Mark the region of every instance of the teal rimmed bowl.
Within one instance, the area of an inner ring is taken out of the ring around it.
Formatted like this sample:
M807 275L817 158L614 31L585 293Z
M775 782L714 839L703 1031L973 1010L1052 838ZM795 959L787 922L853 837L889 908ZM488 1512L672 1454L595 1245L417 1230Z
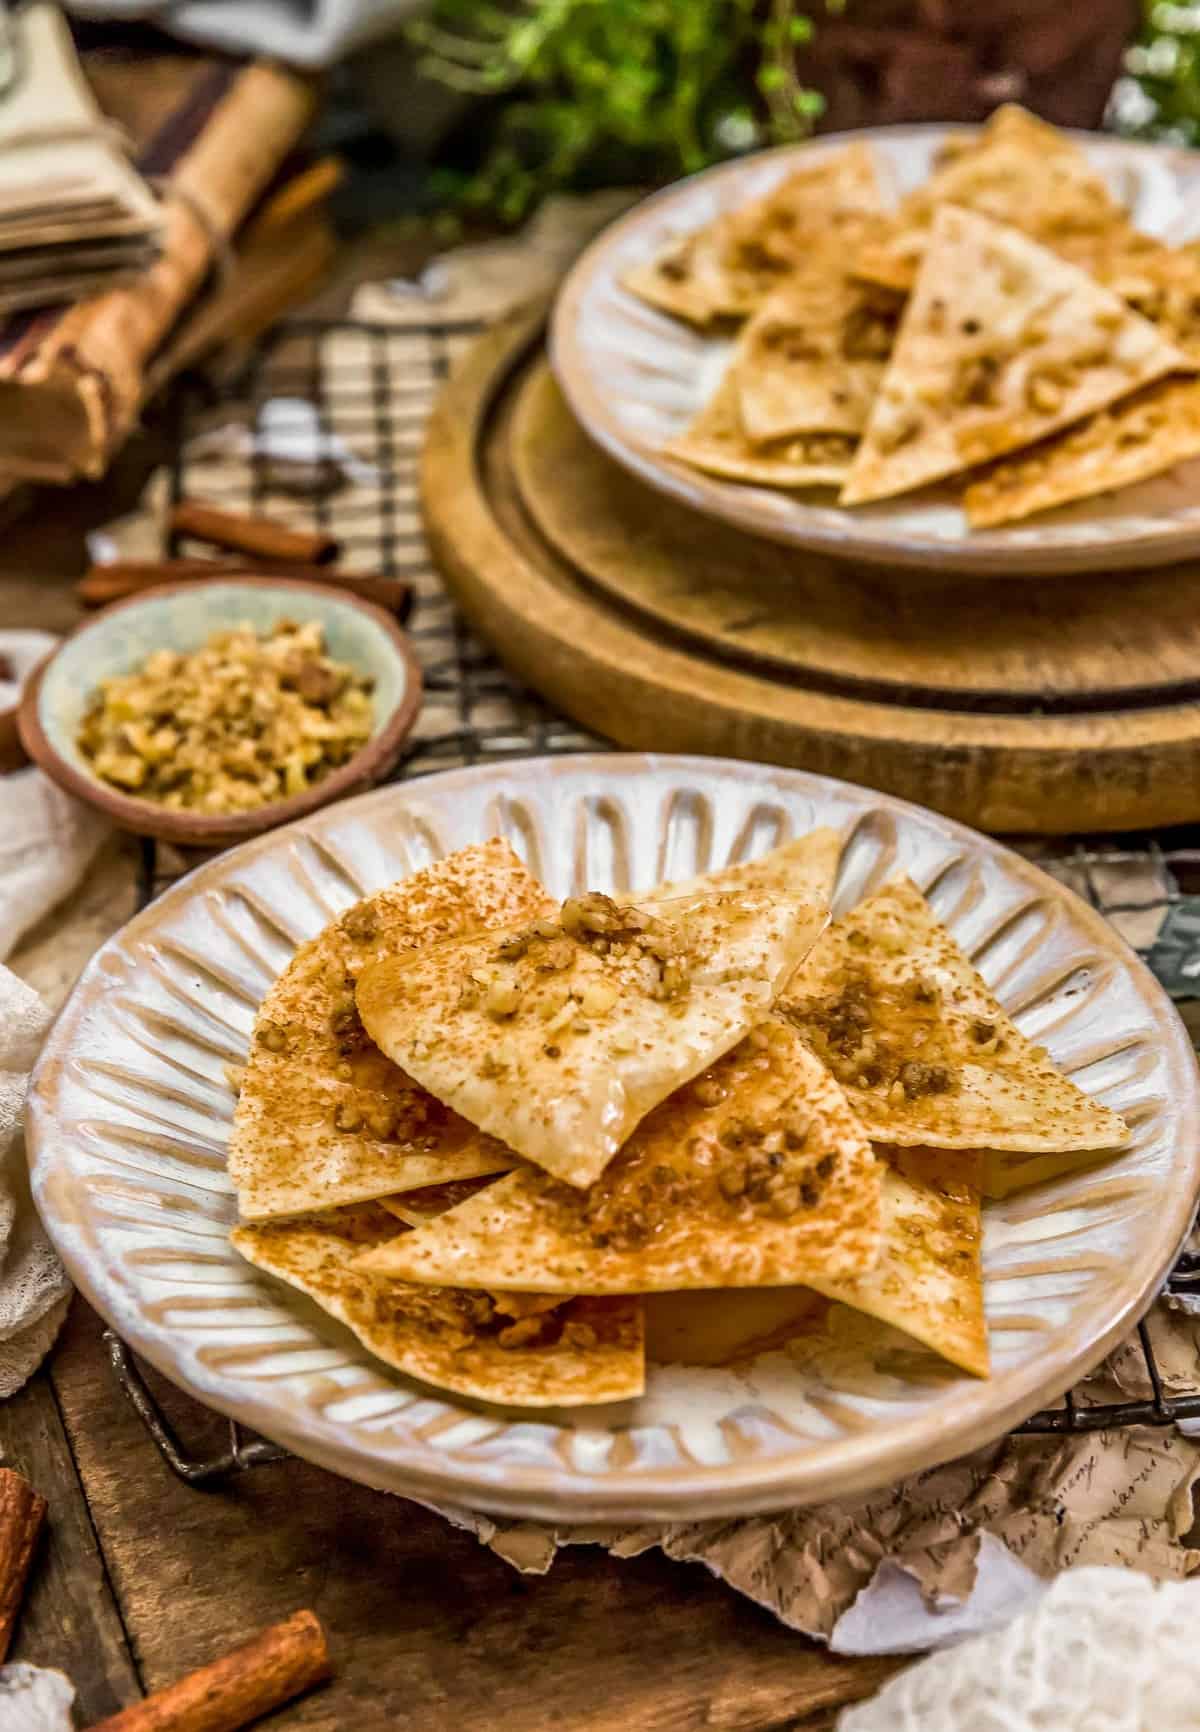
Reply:
M421 696L421 674L407 637L385 611L330 586L296 580L246 577L164 585L112 605L77 628L41 665L25 686L18 716L19 734L28 755L56 784L107 814L120 828L185 845L223 846L297 819L380 780L395 763L416 718ZM330 656L373 678L374 725L369 739L351 759L301 793L240 813L211 815L173 809L124 793L98 777L78 748L77 735L87 705L101 680L134 671L156 650L194 651L217 631L246 620L263 634L284 618L321 623Z

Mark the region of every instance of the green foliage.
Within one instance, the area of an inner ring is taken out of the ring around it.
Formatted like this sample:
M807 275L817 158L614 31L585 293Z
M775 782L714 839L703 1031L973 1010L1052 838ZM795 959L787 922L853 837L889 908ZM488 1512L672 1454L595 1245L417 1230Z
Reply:
M1200 144L1200 4L1174 4L1167 0L1143 0L1143 27L1136 42L1126 51L1125 74L1114 93L1111 118L1117 129L1128 135L1162 139L1188 145Z
M425 74L466 93L498 99L485 124L478 164L464 175L445 177L441 192L508 222L518 222L548 191L627 181L672 179L749 148L805 137L822 109L820 95L800 85L794 66L795 49L811 36L812 21L786 0L665 0L435 0L429 17L409 27Z

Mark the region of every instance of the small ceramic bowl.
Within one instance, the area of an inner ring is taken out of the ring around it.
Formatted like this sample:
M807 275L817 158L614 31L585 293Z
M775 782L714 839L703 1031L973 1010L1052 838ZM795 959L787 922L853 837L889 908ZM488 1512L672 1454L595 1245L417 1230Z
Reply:
M106 813L121 828L185 845L219 846L238 841L301 817L380 780L395 763L416 717L421 697L421 673L406 636L385 611L329 586L293 580L249 578L165 585L113 605L76 629L44 662L25 686L18 714L20 737L30 758L61 787ZM374 731L353 758L301 793L241 813L212 815L174 809L124 793L98 777L77 746L77 734L87 705L101 680L136 670L156 650L194 651L216 632L245 620L263 634L284 618L322 624L328 655L374 678Z

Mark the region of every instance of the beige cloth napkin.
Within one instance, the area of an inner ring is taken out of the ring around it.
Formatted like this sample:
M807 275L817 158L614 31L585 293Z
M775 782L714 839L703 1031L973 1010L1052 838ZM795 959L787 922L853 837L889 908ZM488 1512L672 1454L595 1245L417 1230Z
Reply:
M108 830L100 817L62 793L37 770L29 769L0 779L0 1399L11 1395L27 1380L51 1346L71 1295L68 1280L34 1209L29 1190L22 1125L28 1079L53 1015L38 994L3 964L22 936L77 886ZM0 654L6 637L0 632Z

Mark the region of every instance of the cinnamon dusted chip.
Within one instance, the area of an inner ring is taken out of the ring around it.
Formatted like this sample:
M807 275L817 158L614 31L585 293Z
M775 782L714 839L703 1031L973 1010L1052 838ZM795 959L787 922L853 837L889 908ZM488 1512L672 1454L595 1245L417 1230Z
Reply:
M840 1280L814 1279L809 1283L827 1297L910 1335L958 1367L987 1378L990 1367L981 1264L982 1222L980 1191L973 1171L963 1176L961 1157L935 1149L887 1149L881 1188L881 1237L879 1259L869 1272Z
M414 1232L363 1255L361 1268L410 1280L500 1289L602 1294L787 1285L862 1276L875 1265L880 1237L880 1168L838 1084L794 1031L773 1018L648 1115L589 1190L582 1192L530 1167L506 1176Z
M678 898L692 895L733 893L768 897L776 894L808 902L823 915L828 911L842 850L842 837L831 827L823 827L787 841L750 860L738 862L690 879L663 884L645 894L653 899Z
M1171 248L1149 236L1134 234L1121 245L1106 250L1088 266L1095 278L1153 324L1166 339L1176 344L1193 369L1200 365L1200 257L1187 248Z
M389 1061L375 1046L364 1029L354 1002L355 981L366 963L382 954L402 958L435 941L535 915L554 905L505 842L495 840L460 851L355 905L298 952L265 997L255 1024L247 1067L241 1081L229 1153L229 1168L244 1219L258 1219L304 1212L450 1179L509 1170L513 1154L450 1111Z
M1187 364L1185 358L1144 319L1078 269L1015 230L948 204L937 211L930 244L866 429L840 498L843 504L858 504L907 492L1021 449Z
M650 260L627 269L621 278L622 286L650 306L702 329L717 324L722 317L722 305L727 297L720 259L720 242L729 220L727 216L693 233L673 237Z
M812 250L782 286L769 296L741 333L731 365L738 387L741 422L746 435L755 445L811 431L857 435L863 430L893 344L902 304L900 297L853 279L845 266L845 250L836 239Z
M870 1140L907 1146L1047 1152L1113 1148L1128 1139L1128 1128L1117 1114L1086 1095L1054 1066L1045 1051L1022 1035L910 880L892 882L828 927L781 997L778 1008L840 1080Z
M951 203L1018 228L1043 245L1086 268L1119 239L1126 240L1133 234L1128 218L1080 147L1069 137L1013 104L998 110L978 136L955 141L929 179L906 197L897 213L866 238L852 261L856 275L902 294L915 284L939 207Z
M996 465L965 489L963 504L972 528L993 527L1149 479L1200 453L1200 380L1170 377L1124 399L1062 433Z
M484 1176L430 1185L378 1199L379 1205L408 1227L420 1226L464 1202L494 1181L494 1176Z
M769 1012L775 995L806 953L825 919L823 908L792 899L729 894L627 904L593 893L564 902L560 917L427 949L416 956L378 962L362 970L356 996L364 1024L380 1048L440 1099L521 1155L577 1187L592 1184L647 1111L726 1052Z
M848 249L857 246L883 207L873 152L867 144L859 141L794 171L765 195L690 234L672 239L650 260L627 271L622 280L628 290L655 307L704 328L720 319L748 315L791 271L815 238L841 233Z
M785 488L840 485L849 472L856 441L846 434L806 433L758 446L750 442L742 425L738 382L734 370L728 369L714 395L681 436L664 447L664 454L702 471L736 481Z
M394 1239L405 1230L379 1205L365 1202L291 1220L237 1226L230 1235L234 1248L253 1265L303 1292L352 1331L367 1349L386 1363L429 1384L484 1401L527 1406L575 1405L625 1399L641 1394L644 1383L643 1310L640 1298L578 1298L547 1307L542 1299L523 1295L495 1295L404 1283L371 1275L357 1264L363 1252Z

